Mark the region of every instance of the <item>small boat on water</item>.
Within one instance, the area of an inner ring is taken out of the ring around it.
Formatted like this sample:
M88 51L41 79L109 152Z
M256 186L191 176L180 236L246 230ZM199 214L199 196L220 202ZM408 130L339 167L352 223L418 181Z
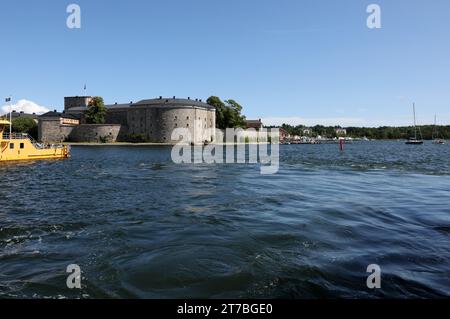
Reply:
M440 139L436 140L435 141L434 139L433 144L444 145L445 145L445 141Z
M406 141L405 144L410 145L420 145L424 144L422 137L422 135L419 128L419 132L421 136L421 137L419 140L418 138L416 121L416 117L415 104L413 104L414 122L414 134L415 136Z
M424 144L424 141L423 140L419 140L412 138L411 138L404 144L411 145L420 145Z
M445 140L438 138L437 125L437 118L435 114L434 128L433 131L432 141L433 139L433 144L442 145L446 144L445 143Z
M46 159L61 159L70 157L70 151L68 146L60 145L45 145L35 142L28 134L20 133L12 133L11 128L11 122L0 118L0 162L7 161L37 160ZM9 133L4 130L9 127Z

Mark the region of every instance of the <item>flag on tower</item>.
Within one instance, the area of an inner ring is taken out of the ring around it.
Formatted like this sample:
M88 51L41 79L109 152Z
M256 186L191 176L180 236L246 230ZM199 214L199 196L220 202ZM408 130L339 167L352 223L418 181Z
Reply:
M11 98L9 97L5 99L5 102L11 102Z

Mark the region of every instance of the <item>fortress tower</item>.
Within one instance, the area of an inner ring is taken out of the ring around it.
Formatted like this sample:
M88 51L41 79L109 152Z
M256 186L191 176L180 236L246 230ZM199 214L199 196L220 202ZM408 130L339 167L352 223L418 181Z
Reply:
M77 96L73 97L65 97L64 100L64 109L67 113L71 108L74 112L74 109L79 111L83 111L86 110L92 98L91 96Z

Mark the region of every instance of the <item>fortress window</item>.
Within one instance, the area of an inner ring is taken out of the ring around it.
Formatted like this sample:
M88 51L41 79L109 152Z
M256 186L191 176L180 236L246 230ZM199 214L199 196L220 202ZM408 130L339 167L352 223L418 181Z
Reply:
M177 127L177 123L175 123L174 127Z
M177 116L175 116L174 120L176 121L177 120Z
M189 120L189 116L188 115L186 119Z
M189 124L187 124L186 127L189 127Z
M20 143L20 149L24 149L24 143Z
M10 149L14 149L14 143L10 143Z

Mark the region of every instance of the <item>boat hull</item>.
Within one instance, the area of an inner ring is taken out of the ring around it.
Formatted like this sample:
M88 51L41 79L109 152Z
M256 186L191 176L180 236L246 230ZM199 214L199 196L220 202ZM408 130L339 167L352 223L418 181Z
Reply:
M58 146L43 148L38 148L34 145L27 139L19 140L2 140L0 147L0 162L13 161L25 161L40 160L61 159L70 158L70 149L66 146ZM11 144L14 144L13 148L11 148Z
M424 144L424 142L419 140L412 140L405 142L405 144L410 145L420 145Z

